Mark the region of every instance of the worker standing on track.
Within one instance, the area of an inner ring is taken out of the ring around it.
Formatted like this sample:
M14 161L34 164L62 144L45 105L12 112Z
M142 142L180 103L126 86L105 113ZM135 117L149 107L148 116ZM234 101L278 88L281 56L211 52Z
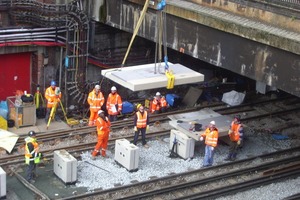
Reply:
M101 91L99 90L101 89L100 85L95 85L95 88L90 92L88 96L87 101L90 107L90 114L88 126L94 126L97 118L98 118L98 111L101 110L102 106L103 105L105 100L103 95Z
M153 99L151 105L151 113L153 113L157 114L166 112L167 108L167 102L165 98L166 97L161 96L160 92L157 92L155 97Z
M25 162L27 166L26 175L26 180L31 183L35 183L36 173L36 163L37 165L40 161L41 157L41 153L39 153L39 146L36 137L36 133L33 131L29 131L28 135L29 136L25 138L26 145L25 143Z
M115 121L117 120L117 116L122 110L122 100L121 96L117 93L117 90L115 86L114 85L111 89L111 93L109 94L107 99L106 106L110 121Z
M206 145L205 150L205 154L203 163L203 167L208 167L213 165L213 160L214 152L218 142L218 134L219 136L218 130L215 125L215 121L211 121L208 127L202 135L201 133L200 141L203 141L205 137L205 143Z
M227 161L234 161L236 158L238 147L242 144L243 134L244 132L243 127L240 120L241 119L240 115L236 115L234 118L234 120L232 122L229 130L228 133L230 140L229 154L228 155L225 159Z
M92 159L94 160L99 153L101 148L101 153L102 157L107 157L106 152L108 141L109 137L110 129L111 124L109 119L105 115L104 111L103 110L99 110L98 112L98 116L99 116L96 121L97 131L98 137L98 141L92 153Z
M149 117L147 111L144 110L144 106L140 104L138 104L137 107L138 110L134 116L134 139L133 144L136 145L137 143L138 137L140 132L142 136L142 144L145 148L149 148L146 141L146 131L149 130Z
M60 102L61 97L62 99L62 94L59 88L60 87L56 87L56 83L55 81L51 81L50 86L46 89L45 94L45 98L47 101L47 110L45 118L45 122L48 123L49 117L52 109L55 104L57 108L57 103ZM59 119L58 115L55 115L55 119L56 121L60 121L60 117Z

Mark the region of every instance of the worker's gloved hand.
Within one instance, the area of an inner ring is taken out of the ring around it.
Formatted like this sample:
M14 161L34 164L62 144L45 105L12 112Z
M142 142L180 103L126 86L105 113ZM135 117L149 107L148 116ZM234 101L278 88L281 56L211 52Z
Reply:
M214 149L214 147L211 147L212 152Z
M137 131L137 127L135 125L134 127L134 131L136 132Z
M200 141L203 141L204 138L201 136L200 139Z
M52 102L52 99L48 99L48 102Z
M149 125L147 125L146 130L149 130Z
M237 143L237 145L240 145L241 144L241 140L238 140Z
M228 133L229 136L232 132L232 130L229 130Z

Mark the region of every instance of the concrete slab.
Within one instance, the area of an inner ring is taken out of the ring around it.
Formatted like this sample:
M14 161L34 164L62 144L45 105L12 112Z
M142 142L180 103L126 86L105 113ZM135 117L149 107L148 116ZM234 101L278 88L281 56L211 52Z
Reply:
M180 114L168 115L168 118L172 120L180 120L186 122L191 122L189 121L204 119L213 117L217 116L221 116L222 115L214 111L213 110L208 108L205 108L198 111L186 113Z
M165 63L156 63L156 74L155 71L155 63L128 67L118 68L112 69L102 70L101 74L105 77L133 91L138 91L157 88L167 87L168 79L164 72ZM174 85L181 85L185 84L196 83L204 81L204 75L188 68L180 64L175 64L169 63L169 68L173 73L175 78Z
M209 122L214 120L219 131L219 137L227 136L230 125L233 119L232 118L228 116L224 116L208 108L206 108L198 111L182 114L171 115L167 116L172 120L168 123L173 127L181 131L190 137L193 138L198 141L200 140L201 135L204 131ZM192 127L191 126L190 122L202 124L202 131L196 131L188 130Z
M218 128L219 134L219 138L222 137L227 136L230 125L232 121L232 118L228 116L217 116L213 117L199 120L195 120L196 123L202 124L202 131L193 131L189 130L191 126L189 122L178 123L176 128L180 131L181 131L190 137L193 138L198 141L200 140L201 135L205 130L210 121L214 120L216 123L216 127Z

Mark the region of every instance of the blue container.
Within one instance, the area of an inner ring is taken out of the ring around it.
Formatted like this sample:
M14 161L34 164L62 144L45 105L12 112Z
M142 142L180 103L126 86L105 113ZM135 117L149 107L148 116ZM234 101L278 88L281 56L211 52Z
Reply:
M134 111L134 107L133 104L127 101L124 101L122 104L122 114L128 114L133 112Z
M8 106L6 101L1 101L0 104L0 116L1 116L5 119L7 120L8 116Z
M180 104L181 100L181 99L178 95L174 94L167 94L166 96L166 100L168 104L172 107L176 107Z

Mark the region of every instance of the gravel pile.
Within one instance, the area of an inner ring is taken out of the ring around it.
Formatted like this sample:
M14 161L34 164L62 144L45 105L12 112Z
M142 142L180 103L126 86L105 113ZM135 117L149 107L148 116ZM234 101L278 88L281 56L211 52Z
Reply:
M246 200L250 199L261 200L281 200L287 197L300 192L300 176L299 178L287 180L287 181L277 183L273 183L268 185L253 189L240 193L234 195L230 195L225 197L217 198L217 200L226 200L241 199Z
M150 148L143 148L139 142L138 146L140 155L139 160L139 167L137 172L129 172L123 167L117 164L114 160L114 149L109 150L107 153L110 158L103 158L99 156L96 160L91 160L91 152L83 152L81 156L82 160L78 162L78 181L76 186L81 187L86 187L91 191L98 188L107 189L114 187L114 186L125 185L138 181L145 181L155 177L162 177L174 173L179 173L194 169L200 169L203 163L204 151L205 146L203 142L196 142L194 158L185 160L180 158L170 158L169 144L170 142L168 138L149 141ZM238 152L238 159L242 159L276 151L275 150L289 148L290 146L290 140L277 140L273 139L271 134L247 133L244 147ZM214 165L225 163L224 159L227 155L228 149L228 145L219 145L216 149L214 159L215 157Z

